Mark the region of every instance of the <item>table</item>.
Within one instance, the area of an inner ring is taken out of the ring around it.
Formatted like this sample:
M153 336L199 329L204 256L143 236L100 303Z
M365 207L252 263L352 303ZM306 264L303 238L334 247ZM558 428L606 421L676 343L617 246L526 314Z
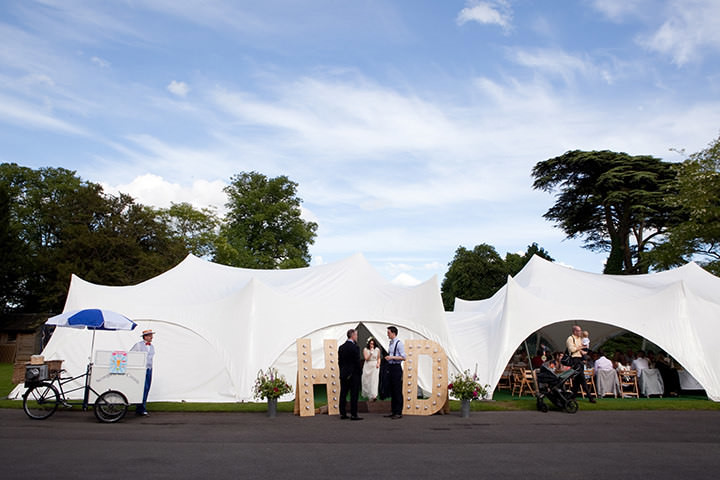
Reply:
M688 372L684 370L678 370L680 385L681 390L704 390L703 386Z

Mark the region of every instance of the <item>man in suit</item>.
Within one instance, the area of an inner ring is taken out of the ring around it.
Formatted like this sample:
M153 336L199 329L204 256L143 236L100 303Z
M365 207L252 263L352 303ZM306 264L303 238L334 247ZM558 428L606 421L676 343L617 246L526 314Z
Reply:
M347 330L347 341L338 348L338 358L341 384L339 409L341 419L347 419L346 406L346 398L349 391L350 394L350 406L351 420L363 420L358 415L358 398L360 390L362 373L362 364L360 358L360 352L357 342L357 331L353 329Z

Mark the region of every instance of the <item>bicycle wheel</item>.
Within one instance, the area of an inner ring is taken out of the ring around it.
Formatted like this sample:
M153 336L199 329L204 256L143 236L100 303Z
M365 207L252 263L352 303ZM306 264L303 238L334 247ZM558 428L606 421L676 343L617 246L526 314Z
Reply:
M124 417L128 408L127 398L121 392L110 390L101 394L96 401L94 407L94 412L97 419L102 422L109 423L117 422Z
M29 388L23 396L23 408L25 412L30 418L39 420L47 418L53 414L56 410L59 402L59 394L55 387L49 383L41 383Z

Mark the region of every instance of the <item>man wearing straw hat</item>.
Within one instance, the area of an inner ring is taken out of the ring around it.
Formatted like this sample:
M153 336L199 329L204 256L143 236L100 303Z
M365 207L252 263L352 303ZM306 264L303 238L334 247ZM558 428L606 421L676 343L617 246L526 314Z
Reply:
M152 373L153 359L155 352L154 346L152 344L154 332L150 329L142 331L142 340L134 345L131 349L131 351L147 352L146 361L146 374L143 397L142 404L136 408L136 415L148 415L146 404L152 378Z

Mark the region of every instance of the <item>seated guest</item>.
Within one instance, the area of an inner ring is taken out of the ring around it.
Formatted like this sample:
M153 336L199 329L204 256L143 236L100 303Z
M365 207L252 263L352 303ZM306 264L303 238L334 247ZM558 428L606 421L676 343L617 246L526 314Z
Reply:
M638 377L640 377L642 370L649 368L649 363L645 355L644 351L640 350L637 354L637 358L632 361L631 368L632 370L636 370Z
M543 364L545 360L543 360L544 355L542 349L539 349L536 354L531 360L531 364L533 369L539 368Z
M654 351L650 350L647 353L647 359L650 367L648 368L656 368L655 364L656 362L656 357Z
M613 370L613 363L606 357L602 351L593 353L594 363L594 370L597 375L597 370Z

